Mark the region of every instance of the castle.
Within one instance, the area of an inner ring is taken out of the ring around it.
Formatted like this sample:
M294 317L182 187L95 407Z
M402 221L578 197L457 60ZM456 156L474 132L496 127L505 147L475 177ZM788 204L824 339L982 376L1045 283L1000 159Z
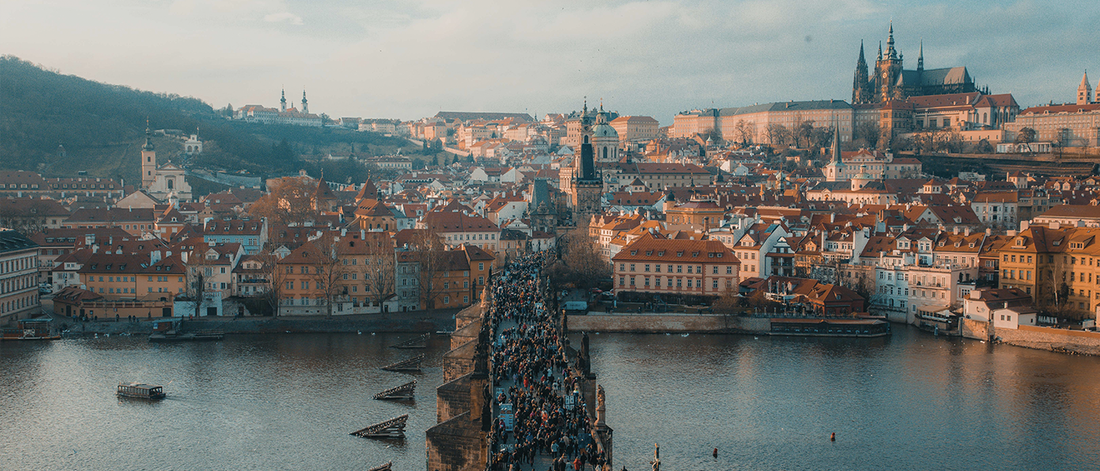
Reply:
M880 43L873 75L869 75L868 65L865 59L863 44L861 43L853 84L852 104L879 103L894 100L902 100L915 96L967 93L978 91L965 66L935 69L924 69L923 44L922 42L918 54L916 70L903 70L903 56L895 47L892 24L891 23L887 41L887 48L884 54Z

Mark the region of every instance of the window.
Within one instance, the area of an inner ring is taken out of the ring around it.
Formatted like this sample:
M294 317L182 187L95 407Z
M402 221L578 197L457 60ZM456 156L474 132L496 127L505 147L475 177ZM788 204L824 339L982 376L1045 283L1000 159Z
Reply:
M450 299L449 296L444 296L444 304L448 304L450 303Z
M713 266L712 269L713 274L717 274L719 273L719 269L718 266Z
M650 264L645 264L644 267L644 271L646 272L650 272Z

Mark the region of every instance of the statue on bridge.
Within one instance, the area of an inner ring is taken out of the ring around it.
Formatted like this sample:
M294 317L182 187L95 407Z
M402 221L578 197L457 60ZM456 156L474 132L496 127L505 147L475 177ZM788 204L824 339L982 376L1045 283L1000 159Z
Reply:
M659 448L658 444L655 444L654 457L652 461L650 462L652 466L652 471L659 471L660 465L659 452Z
M597 401L596 418L596 426L602 426L606 424L605 392L601 385L597 385L596 397Z

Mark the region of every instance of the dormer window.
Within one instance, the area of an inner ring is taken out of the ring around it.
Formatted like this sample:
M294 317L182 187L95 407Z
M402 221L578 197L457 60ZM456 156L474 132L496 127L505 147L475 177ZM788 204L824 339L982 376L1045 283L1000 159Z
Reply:
M678 257L682 257L684 255L684 251L678 251L676 255Z
M632 250L631 253L631 255L637 255L637 250Z

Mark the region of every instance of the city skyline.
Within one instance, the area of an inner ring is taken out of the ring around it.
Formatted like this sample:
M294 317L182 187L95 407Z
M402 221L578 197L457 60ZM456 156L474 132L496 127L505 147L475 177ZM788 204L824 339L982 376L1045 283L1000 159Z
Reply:
M667 126L678 111L702 107L727 107L776 101L830 99L850 100L851 80L861 39L871 56L893 20L898 49L907 56L906 67L912 69L922 39L927 68L966 66L980 87L988 86L993 93L1013 93L1022 107L1054 102L1072 102L1083 72L1091 67L1100 78L1100 58L1082 52L1100 50L1094 26L1100 23L1100 4L1023 1L956 6L942 2L893 2L882 4L868 1L707 3L623 2L601 5L583 3L519 5L382 2L363 7L353 2L241 1L182 0L170 2L29 2L6 6L0 41L7 46L2 52L70 74L105 83L199 98L217 108L255 104L277 108L280 89L286 89L288 102L298 103L302 90L308 91L312 112L338 116L414 119L445 110L526 112L535 115L579 109L582 99L628 114L652 116Z

